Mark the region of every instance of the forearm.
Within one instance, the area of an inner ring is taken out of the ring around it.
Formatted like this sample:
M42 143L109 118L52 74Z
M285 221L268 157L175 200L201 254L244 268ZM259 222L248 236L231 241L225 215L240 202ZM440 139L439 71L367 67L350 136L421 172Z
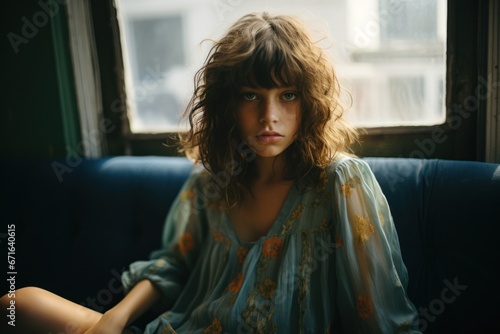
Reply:
M108 312L114 316L112 317L119 317L125 326L129 325L149 309L154 304L160 299L161 293L159 289L155 287L153 283L146 279L138 282L120 302Z

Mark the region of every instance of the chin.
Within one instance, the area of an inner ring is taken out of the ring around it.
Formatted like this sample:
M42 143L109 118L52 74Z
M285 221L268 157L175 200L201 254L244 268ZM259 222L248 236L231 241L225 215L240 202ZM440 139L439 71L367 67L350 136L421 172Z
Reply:
M283 154L286 151L290 145L285 147L282 146L278 147L274 145L267 145L263 146L259 146L255 147L255 146L251 147L251 148L255 153L258 156L264 158L271 158L276 157Z
M257 151L259 150L255 150L253 151L257 154L256 155L262 158L273 158L278 156L284 152L284 150L270 150L264 149L264 150Z

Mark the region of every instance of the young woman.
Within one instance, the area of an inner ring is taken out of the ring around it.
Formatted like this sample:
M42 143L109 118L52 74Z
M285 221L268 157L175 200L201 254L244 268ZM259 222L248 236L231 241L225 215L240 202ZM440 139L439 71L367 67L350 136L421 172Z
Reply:
M23 321L33 329L60 331L73 323L75 333L117 333L140 330L129 327L136 318L155 303L161 302L166 311L143 330L148 333L415 333L418 326L417 312L405 292L408 276L401 257L398 239L387 202L367 163L346 153L356 137L356 131L342 119L343 109L339 102L339 85L333 68L320 47L314 42L300 22L289 16L274 16L265 13L245 15L212 48L203 67L197 74L195 92L186 112L191 128L179 138L183 151L200 165L186 182L167 217L163 239L164 248L153 253L149 260L133 263L123 275L123 282L128 293L120 303L103 315L74 304L43 290L29 288L18 291L19 322ZM30 298L30 302L21 303L24 298Z

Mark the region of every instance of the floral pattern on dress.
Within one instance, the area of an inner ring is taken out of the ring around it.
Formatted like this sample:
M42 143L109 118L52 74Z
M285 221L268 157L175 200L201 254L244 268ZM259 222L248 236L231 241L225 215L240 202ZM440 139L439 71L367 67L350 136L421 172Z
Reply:
M212 236L213 236L215 241L218 242L222 242L224 239L223 235L220 232L216 231L212 231Z
M319 182L318 183L316 187L316 191L319 192L323 192L327 185L329 181L326 170L323 170L320 174Z
M268 277L267 269L275 263L275 259L279 257L283 244L283 240L277 236L272 236L262 242L262 246L261 255L257 264L256 273L257 273L255 282L253 286L253 290L248 293L246 302L246 306L241 314L246 325L250 327L250 332L259 333L277 333L277 326L274 320L275 306L274 300L277 283Z
M259 295L258 291L253 291L249 293L246 304L246 308L243 310L242 315L244 321L247 326L247 329L252 333L259 333L272 334L277 333L277 326L273 319L275 311L274 303L268 299L264 303L256 301Z
M329 192L324 192L322 193L318 193L316 197L308 203L306 204L309 206L313 208L323 208L328 206L328 204L332 199L331 193Z
M188 199L191 200L193 200L195 196L195 192L191 189L190 189L182 192L180 197L182 202Z
M194 248L194 241L192 233L188 232L184 232L181 236L178 243L178 247L180 252L184 255L185 255Z
M378 211L378 215L380 222L381 226L384 227L385 225L385 219L381 211L379 209Z
M223 234L218 231L214 230L211 232L212 236L217 243L220 243L225 242L226 246L228 246L228 248L231 244L231 240Z
M274 296L276 288L277 285L275 281L270 279L265 279L264 282L259 285L259 290L262 296L267 299L272 299Z
M303 208L302 204L298 204L296 208L293 212L291 217L295 220L300 219Z
M302 245L302 254L299 267L299 275L300 275L298 300L299 306L299 328L303 328L306 311L305 302L310 291L310 275L313 269L312 246L307 237L307 233L302 231L301 235Z
M320 223L320 228L323 229L329 229L332 225L331 221L327 220L328 219L323 219Z
M335 247L338 248L343 246L344 244L344 242L340 236L341 235L336 235L335 238Z
M212 321L211 325L204 329L203 333L206 334L218 334L222 333L222 328L220 322L218 318L214 318L213 323Z
M360 185L360 178L357 176L350 179L345 183L341 185L341 192L346 198L350 198L351 193L352 189L356 187L359 183Z
M154 263L149 269L149 272L152 274L156 273L158 269L159 269L165 265L166 264L165 260L160 258L161 259L157 259Z
M240 246L237 251L237 255L238 261L239 263L243 263L245 260L248 253L248 248L241 246Z
M281 234L282 236L288 233L289 233L293 226L295 221L300 219L302 214L303 206L302 204L298 204L291 214L289 219L284 223L283 222Z
M263 243L262 251L262 255L266 258L276 258L279 256L281 248L283 244L283 242L279 237L275 236L269 238L265 241Z
M243 278L242 273L239 273L236 278L232 281L230 283L228 287L228 290L231 292L235 293L239 292L240 289L243 281Z
M162 330L161 334L177 334L177 332L173 329L171 325L170 324L168 325Z
M410 332L411 326L410 322L406 321L402 323L401 324L396 331L397 334L401 333L401 334Z
M358 215L355 215L354 218L355 226L358 237L358 241L363 242L368 241L370 238L374 233L374 227L369 220L368 216L362 217Z
M363 319L367 319L372 315L373 311L373 305L371 300L369 296L363 295L358 295L356 299L356 310L359 318Z

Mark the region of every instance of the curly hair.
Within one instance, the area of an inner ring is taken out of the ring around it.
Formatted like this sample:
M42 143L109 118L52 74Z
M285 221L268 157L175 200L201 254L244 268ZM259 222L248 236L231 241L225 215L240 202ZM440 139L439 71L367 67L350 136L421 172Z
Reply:
M217 182L219 195L230 206L238 204L241 198L240 185L248 185L252 177L252 158L255 154L242 141L239 135L235 113L241 86L259 87L267 89L286 86L296 86L301 98L301 123L294 143L284 151L286 165L284 175L304 189L318 183L320 171L326 167L339 152L347 153L351 144L358 139L356 130L342 119L344 109L340 102L340 86L333 67L320 46L314 42L302 23L294 17L282 15L272 16L267 13L253 13L244 16L231 26L226 35L214 43L202 67L195 75L195 90L183 116L189 120L190 128L188 132L179 134L180 151L196 161L201 162L214 178L224 173L224 182Z

